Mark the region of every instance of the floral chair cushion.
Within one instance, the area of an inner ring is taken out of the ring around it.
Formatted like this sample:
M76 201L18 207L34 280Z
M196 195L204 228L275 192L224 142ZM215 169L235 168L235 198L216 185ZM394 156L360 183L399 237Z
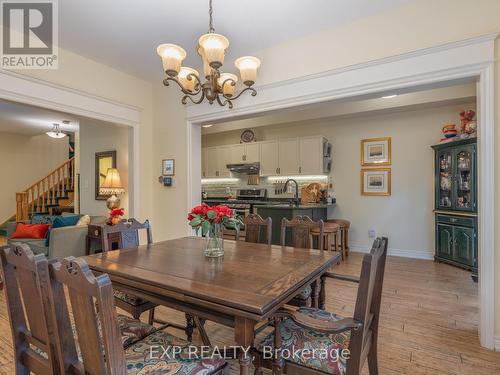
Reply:
M163 331L157 331L142 340L125 349L125 353L127 368L127 373L132 375L160 375L165 374L174 375L209 375L214 374L221 370L226 364L225 360L216 355L211 358L204 359L192 357L189 357L189 347L190 343L185 340L169 334ZM180 353L176 354L173 347L181 348ZM201 349L196 352L201 356ZM163 350L167 350L166 354ZM190 353L194 353L193 349Z
M117 317L117 321L121 335L123 347L125 348L137 342L156 331L156 328L148 324L127 316L118 314ZM47 354L39 348L31 344L31 348L37 353L45 358L49 358ZM76 343L76 348L78 357L81 361L82 359L80 347L78 341ZM71 322L73 334L76 338L77 336L76 327L73 321ZM96 317L100 336L102 336L102 330L100 320Z
M121 334L122 342L124 348L144 338L154 332L157 329L151 325L127 316L123 315L118 315L117 320Z
M339 375L345 375L346 369L346 361L341 354L342 349L348 349L350 340L350 331L346 331L338 334L323 334L310 329L301 328L290 319L285 319L280 325L280 332L282 339L282 349L287 350L285 360L310 368L330 374ZM303 307L297 311L316 319L326 321L337 321L343 319L343 317L323 310L313 308ZM269 348L273 346L274 332L272 332L261 341L258 347L261 352L265 347ZM312 356L310 353L316 353Z
M124 302L134 306L138 306L142 304L147 303L147 301L138 297L121 291L115 290L114 291L114 297Z

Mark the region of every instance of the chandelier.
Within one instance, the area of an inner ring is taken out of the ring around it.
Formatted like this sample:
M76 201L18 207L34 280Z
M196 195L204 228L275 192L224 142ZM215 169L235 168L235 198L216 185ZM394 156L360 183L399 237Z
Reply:
M157 53L161 57L164 70L167 76L163 81L164 86L170 86L169 80L175 82L180 88L183 94L182 103L186 104L188 99L195 104L200 104L206 98L211 105L216 101L221 107L227 104L229 108L233 108L233 101L239 98L244 92L249 91L253 97L258 94L253 87L261 60L252 56L239 57L235 62L235 66L239 70L241 79L245 87L236 95L236 85L239 79L235 74L219 72L224 62L225 53L229 45L229 40L222 35L216 34L212 22L212 0L209 0L209 26L208 33L201 36L198 41L197 52L203 61L204 83L200 78L197 70L187 67L181 66L187 54L183 48L173 44L162 44L157 47Z
M52 138L62 138L66 137L66 134L60 130L60 125L56 123L54 123L51 131L46 132L47 135Z

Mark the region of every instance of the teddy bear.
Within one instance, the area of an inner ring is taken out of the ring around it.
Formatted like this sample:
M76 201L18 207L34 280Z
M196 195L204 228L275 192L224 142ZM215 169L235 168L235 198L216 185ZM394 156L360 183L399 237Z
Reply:
M476 114L474 110L462 110L460 113L460 128L461 132L460 137L463 138L471 138L476 136L477 127L477 123L474 119Z

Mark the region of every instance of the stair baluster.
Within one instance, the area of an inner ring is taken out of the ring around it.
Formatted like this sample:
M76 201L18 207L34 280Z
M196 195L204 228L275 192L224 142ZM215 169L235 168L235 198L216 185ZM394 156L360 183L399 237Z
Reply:
M24 191L16 193L16 220L19 221L25 220L37 213L47 212L52 210L52 208L58 204L59 198L64 198L69 190L73 190L74 186L74 158L71 158L63 164L55 169L45 177L35 183Z

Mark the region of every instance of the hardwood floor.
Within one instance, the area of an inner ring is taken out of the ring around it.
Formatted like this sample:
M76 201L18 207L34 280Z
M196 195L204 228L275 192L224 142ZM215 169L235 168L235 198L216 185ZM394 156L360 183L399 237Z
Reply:
M381 323L379 342L379 367L381 375L402 374L464 374L485 375L500 374L500 354L480 348L477 332L479 312L477 295L478 291L477 284L473 283L468 272L451 266L430 261L393 257L388 257L382 302ZM348 316L352 314L357 288L355 284L329 280L327 286L327 310ZM13 374L11 333L5 307L3 293L0 300L0 374ZM230 346L233 342L233 333L231 329L209 322L206 327L213 344ZM361 254L352 253L346 262L335 268L335 272L355 275L359 274ZM160 307L157 317L184 322L184 314ZM236 362L232 362L232 374L238 374L239 370ZM362 374L368 374L367 365ZM199 337L195 335L195 340L200 343ZM178 331L172 330L178 335L182 334Z

